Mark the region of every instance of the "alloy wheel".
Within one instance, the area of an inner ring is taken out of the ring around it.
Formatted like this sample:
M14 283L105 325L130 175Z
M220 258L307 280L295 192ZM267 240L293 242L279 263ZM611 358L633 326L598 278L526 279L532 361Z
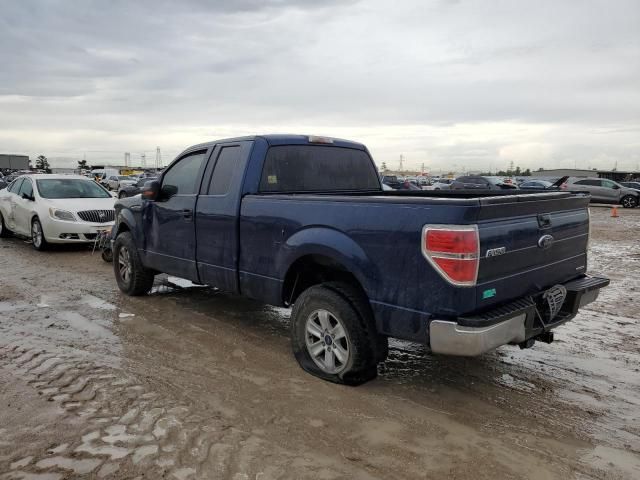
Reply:
M122 246L120 249L118 257L118 265L119 273L121 278L124 283L128 284L130 280L132 268L131 267L131 257L127 247Z
M33 244L36 248L40 248L42 244L43 235L42 232L42 228L39 221L35 220L32 225L32 240Z
M339 373L346 368L351 354L351 349L349 340L345 328L339 319L327 310L321 309L311 313L306 322L305 329L305 337L307 350L311 358L317 366L325 372L331 374Z

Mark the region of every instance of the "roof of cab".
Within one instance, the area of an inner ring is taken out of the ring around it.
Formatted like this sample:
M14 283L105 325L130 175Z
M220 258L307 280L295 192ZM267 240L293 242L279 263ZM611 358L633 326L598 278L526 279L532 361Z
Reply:
M209 147L215 144L244 141L252 141L258 139L263 139L270 145L305 145L309 144L320 145L328 145L352 148L364 150L365 146L360 143L338 138L310 135L286 134L269 134L265 135L258 135L221 139L191 146L187 150L199 149ZM332 139L332 143L310 142L311 137L326 138Z

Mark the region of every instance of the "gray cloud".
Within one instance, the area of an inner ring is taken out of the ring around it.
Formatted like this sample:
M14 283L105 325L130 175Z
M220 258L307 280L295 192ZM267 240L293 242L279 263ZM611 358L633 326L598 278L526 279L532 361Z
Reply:
M640 5L635 0L567 2L439 2L331 1L142 1L39 1L4 2L0 11L0 57L8 68L0 69L0 150L40 152L74 159L84 151L101 151L107 157L116 152L149 150L159 144L169 152L222 133L237 134L288 129L340 135L353 134L371 144L378 161L391 161L403 152L415 164L484 166L510 161L505 155L517 155L522 163L571 162L577 157L601 165L617 161L633 169L638 161L640 125Z

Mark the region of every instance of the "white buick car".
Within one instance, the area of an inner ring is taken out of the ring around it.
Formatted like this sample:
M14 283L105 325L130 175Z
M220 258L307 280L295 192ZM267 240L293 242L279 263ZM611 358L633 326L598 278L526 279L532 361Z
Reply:
M33 174L18 177L7 188L0 191L0 237L5 237L13 233L32 238L33 246L38 250L44 250L50 243L74 243L93 242L100 231L110 229L114 222L114 207L115 199L110 193L90 179L76 175Z

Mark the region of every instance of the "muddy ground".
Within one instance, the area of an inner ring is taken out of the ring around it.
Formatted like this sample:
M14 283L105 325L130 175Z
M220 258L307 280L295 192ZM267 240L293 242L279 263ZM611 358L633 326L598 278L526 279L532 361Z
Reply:
M14 238L0 241L0 479L128 478L209 479L350 478L361 479L450 478L461 479L640 478L640 209L621 211L621 218L612 219L607 208L593 208L590 271L610 276L613 284L572 322L558 329L553 345L539 344L529 351L507 346L483 357L469 359L431 356L419 345L392 341L390 356L375 381L356 388L333 385L304 374L292 357L288 339L288 312L168 278L159 278L152 294L142 298L126 298L116 289L110 265L86 249L66 248L40 254L24 241Z

